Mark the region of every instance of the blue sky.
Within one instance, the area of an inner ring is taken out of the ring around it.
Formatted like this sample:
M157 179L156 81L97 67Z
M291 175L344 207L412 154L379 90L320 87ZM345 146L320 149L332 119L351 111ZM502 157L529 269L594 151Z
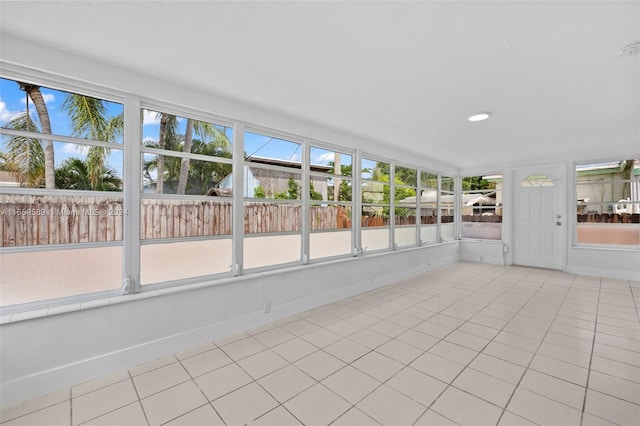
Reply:
M291 161L300 161L302 157L301 146L297 143L250 132L245 132L245 154ZM14 81L0 78L0 126L4 127L13 118L17 115L24 112L26 108L26 98L25 94ZM68 115L60 109L67 95L65 92L42 87L41 91L47 105L53 133L65 136L72 136ZM84 158L85 154L79 145L55 141L54 145L56 166L71 157ZM157 141L159 132L159 118L156 112L150 111L144 111L143 118L143 141ZM335 160L335 153L330 150L311 147L311 164L326 165ZM122 150L113 149L109 159L109 163L122 177L123 163ZM104 101L108 116L115 116L123 113L123 106L117 103ZM186 119L178 117L178 134L184 134L186 123ZM351 165L351 156L344 154L340 157L342 165ZM37 120L37 116L32 101L29 101L29 108L32 117ZM233 141L232 129L227 128L226 133L229 140ZM5 151L6 147L3 139L0 143L0 149Z

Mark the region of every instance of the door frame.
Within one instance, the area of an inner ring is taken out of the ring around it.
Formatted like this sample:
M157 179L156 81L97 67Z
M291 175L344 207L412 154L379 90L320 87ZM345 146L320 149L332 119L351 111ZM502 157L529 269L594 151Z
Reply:
M568 245L567 241L569 228L573 223L569 214L568 191L569 183L568 181L569 177L566 163L541 163L543 164L530 165L511 168L509 172L511 190L509 190L511 201L509 232L509 245L512 249L509 254L509 264L518 266L514 261L516 245L518 206L521 176L525 176L538 174L551 175L554 179L558 193L556 199L559 204L557 210L562 217L560 219L562 224L557 235L560 241L557 245L560 258L559 269L551 268L553 269L565 271L567 267L567 261ZM520 265L526 267L537 267L528 265Z

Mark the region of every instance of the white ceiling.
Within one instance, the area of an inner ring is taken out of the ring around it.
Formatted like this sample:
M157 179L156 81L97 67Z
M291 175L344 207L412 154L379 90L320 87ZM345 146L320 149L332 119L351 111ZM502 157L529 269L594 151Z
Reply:
M396 2L133 2L5 2L0 3L0 28L5 34L57 48L139 72L349 132L468 170L554 159L587 159L598 156L640 153L640 57L617 57L616 52L627 44L640 41L640 1L501 2ZM493 112L491 120L470 124L466 116L481 111Z

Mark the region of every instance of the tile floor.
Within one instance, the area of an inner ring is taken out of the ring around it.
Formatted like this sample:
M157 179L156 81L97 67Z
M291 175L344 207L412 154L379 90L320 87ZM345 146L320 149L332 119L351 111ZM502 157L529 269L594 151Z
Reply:
M612 425L640 425L640 282L617 281L537 269L460 263L285 319L215 342L211 342L111 375L2 410L2 425L326 425Z

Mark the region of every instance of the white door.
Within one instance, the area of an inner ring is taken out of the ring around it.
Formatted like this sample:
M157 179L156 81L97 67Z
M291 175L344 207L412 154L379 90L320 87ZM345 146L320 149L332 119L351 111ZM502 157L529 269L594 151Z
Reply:
M564 264L564 255L566 220L566 213L564 192L566 176L566 170L564 166L544 166L535 168L520 169L513 172L514 203L513 240L512 264L553 269L562 269Z

